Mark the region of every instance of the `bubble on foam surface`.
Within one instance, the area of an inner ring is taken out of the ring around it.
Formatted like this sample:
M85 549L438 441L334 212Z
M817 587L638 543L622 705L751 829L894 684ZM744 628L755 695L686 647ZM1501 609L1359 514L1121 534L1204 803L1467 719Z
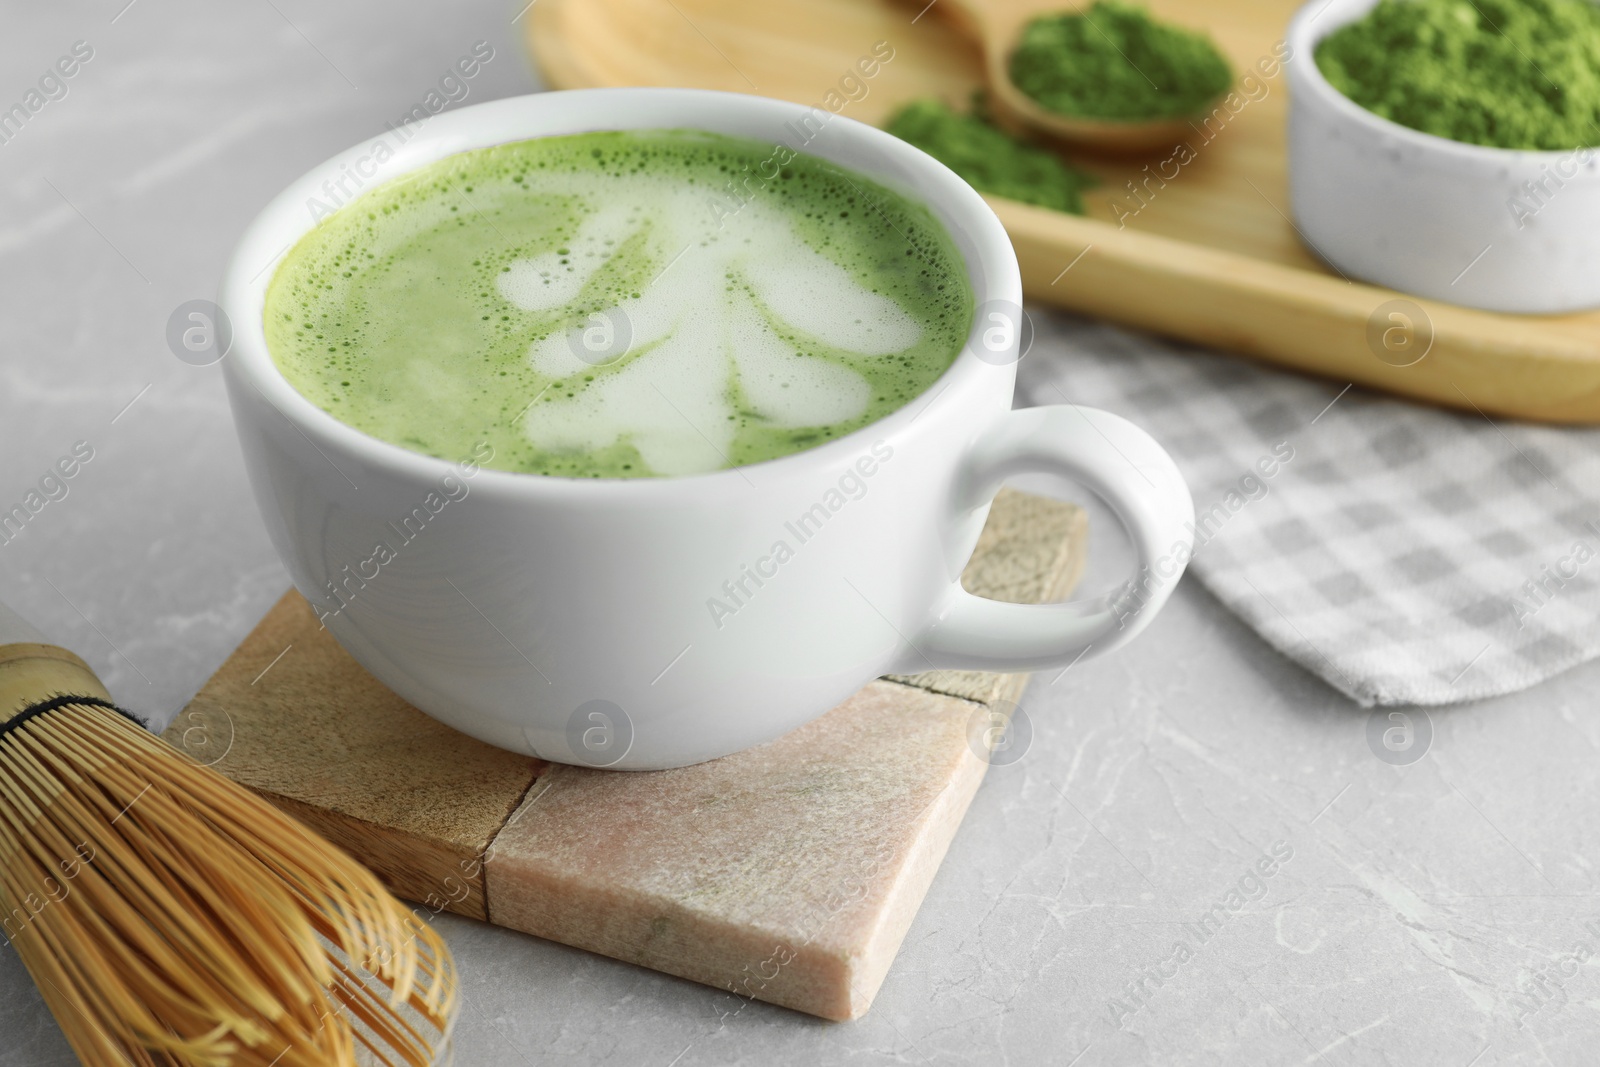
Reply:
M972 301L957 252L924 208L803 154L777 180L751 181L772 146L690 130L580 135L504 145L447 158L338 212L293 250L268 290L268 348L295 386L332 413L382 438L449 459L471 452L473 440L492 440L495 466L546 473L628 477L695 473L772 458L849 432L905 404L949 365L966 336Z

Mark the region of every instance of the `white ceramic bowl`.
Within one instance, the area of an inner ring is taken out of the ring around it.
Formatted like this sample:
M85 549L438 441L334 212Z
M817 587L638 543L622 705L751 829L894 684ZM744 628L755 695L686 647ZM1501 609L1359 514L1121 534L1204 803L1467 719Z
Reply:
M1409 129L1364 109L1335 89L1322 75L1314 59L1315 44L1338 28L1361 18L1376 5L1376 0L1309 0L1289 25L1291 99L1288 138L1290 188L1295 221L1310 248L1342 273L1422 297L1501 312L1552 313L1600 307L1600 150L1520 151L1466 144Z
M272 201L242 238L222 289L235 340L223 366L246 466L270 534L295 583L342 645L375 676L423 711L490 744L567 763L651 770L715 758L774 738L820 715L876 676L941 669L1034 670L1109 651L1135 636L1168 597L1190 553L1193 505L1175 464L1148 435L1112 414L1067 405L1011 410L1022 319L1019 267L1004 229L980 196L940 163L878 129L791 103L732 93L636 88L551 93L486 102L383 134L314 168ZM460 151L527 138L596 130L696 128L799 147L916 198L944 225L962 255L979 309L966 348L923 398L866 427L812 449L744 467L667 479L571 479L474 468L408 451L343 424L296 391L270 359L261 318L272 265L328 211L327 202ZM1002 480L1025 471L1055 471L1098 493L1124 523L1140 566L1117 595L1066 604L1016 606L964 592L959 579Z

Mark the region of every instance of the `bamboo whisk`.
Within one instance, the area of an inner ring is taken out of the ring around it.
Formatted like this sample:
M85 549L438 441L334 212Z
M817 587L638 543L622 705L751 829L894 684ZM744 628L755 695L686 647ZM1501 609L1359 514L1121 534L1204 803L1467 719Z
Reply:
M42 643L0 604L0 922L76 1053L85 1065L183 1065L187 1067L346 1067L357 1064L416 1067L448 1061L457 976L444 942L352 858L260 798L149 734L115 706L88 666L71 652Z

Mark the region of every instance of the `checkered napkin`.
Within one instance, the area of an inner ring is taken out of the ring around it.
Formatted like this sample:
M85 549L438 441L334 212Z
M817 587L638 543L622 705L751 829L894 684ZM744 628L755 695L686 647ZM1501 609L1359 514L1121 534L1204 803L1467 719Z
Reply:
M1198 515L1191 574L1275 647L1362 704L1446 704L1521 690L1600 654L1600 430L1545 427L1434 409L1205 352L1034 309L1038 338L1019 368L1019 404L1079 403L1111 410L1146 428L1171 452L1190 484Z

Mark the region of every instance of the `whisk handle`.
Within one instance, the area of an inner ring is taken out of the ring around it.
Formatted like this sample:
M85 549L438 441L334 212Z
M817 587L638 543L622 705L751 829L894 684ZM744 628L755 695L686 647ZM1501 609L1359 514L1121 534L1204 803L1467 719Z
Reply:
M90 698L110 706L110 696L86 662L69 651L55 646L33 643L0 644L0 728L22 712L58 697L71 696Z
M109 695L86 662L68 650L46 643L38 631L4 604L0 602L0 727L21 712L56 697L75 696L109 702Z

